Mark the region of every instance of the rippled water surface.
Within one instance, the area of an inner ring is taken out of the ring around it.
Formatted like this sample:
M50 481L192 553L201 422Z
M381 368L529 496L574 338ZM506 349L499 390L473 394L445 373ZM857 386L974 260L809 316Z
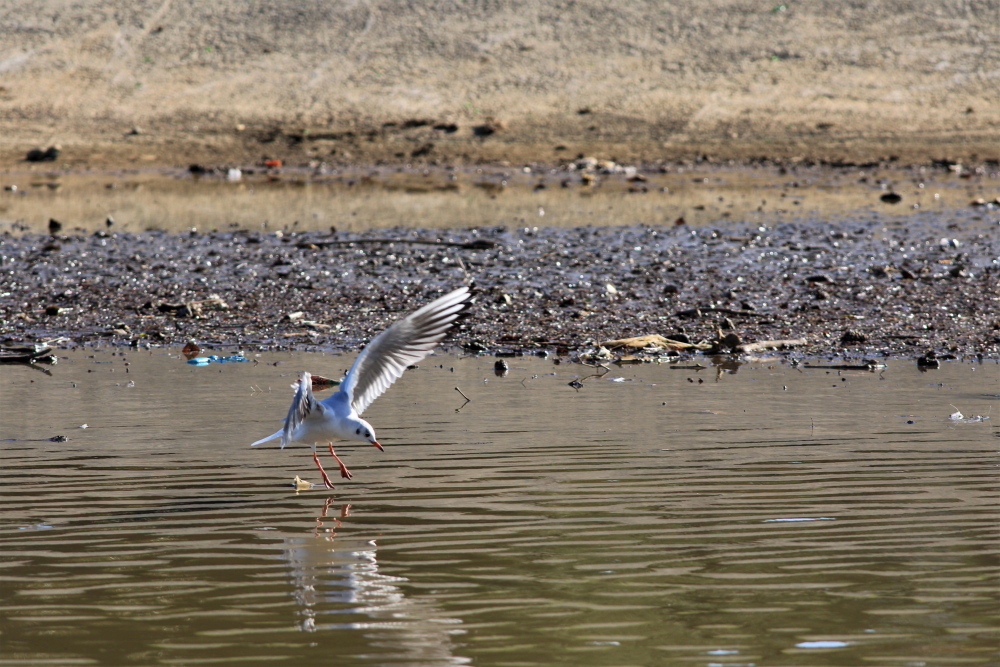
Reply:
M292 375L303 370L337 377L352 357L267 353L253 363L189 366L177 352L65 351L49 376L24 366L0 370L3 445L1 664L245 664L702 665L997 665L998 473L1000 366L953 363L923 374L910 362L892 362L882 373L796 368L779 362L697 370L655 364L617 368L574 389L567 382L590 374L586 367L534 358L510 359L510 374L496 378L492 358L432 357L410 372L366 413L387 450L345 444L338 449L355 476L331 491L318 488L296 493L289 484L295 475L318 481L306 447L246 446L275 429L290 400Z

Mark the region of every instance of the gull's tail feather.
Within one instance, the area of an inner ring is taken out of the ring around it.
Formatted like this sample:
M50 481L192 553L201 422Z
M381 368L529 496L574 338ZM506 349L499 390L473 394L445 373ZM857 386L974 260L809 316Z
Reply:
M250 447L255 446L269 441L281 437L283 430L279 430L274 433L270 435L251 444Z
M284 422L284 426L274 433L251 444L250 447L280 438L282 450L292 440L296 429L301 423L313 410L317 409L318 403L313 396L311 374L307 372L303 372L298 383L292 385L296 390L292 403Z

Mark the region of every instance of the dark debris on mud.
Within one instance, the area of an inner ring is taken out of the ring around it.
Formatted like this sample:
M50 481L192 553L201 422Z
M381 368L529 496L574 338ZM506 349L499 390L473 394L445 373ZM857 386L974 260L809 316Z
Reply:
M193 340L204 346L235 346L245 349L357 349L389 323L454 286L472 281L478 289L477 302L450 341L473 352L514 353L547 350L573 354L597 347L604 340L652 334L693 342L715 341L712 350L765 340L806 338L807 344L784 354L854 358L917 357L934 350L938 358L1000 355L1000 229L996 221L973 216L947 221L917 214L906 218L788 223L767 227L731 225L701 228L650 226L556 228L485 227L457 230L390 229L355 234L233 231L189 234L97 232L91 235L6 235L0 238L0 338L11 343L66 337L74 344L181 345Z

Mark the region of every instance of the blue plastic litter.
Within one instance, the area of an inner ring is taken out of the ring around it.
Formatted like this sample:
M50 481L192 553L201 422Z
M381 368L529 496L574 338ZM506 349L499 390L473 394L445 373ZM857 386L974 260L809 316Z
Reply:
M190 359L186 362L189 364L199 366L204 366L213 363L247 362L250 361L242 354L237 354L228 356L211 355L207 357L198 357Z

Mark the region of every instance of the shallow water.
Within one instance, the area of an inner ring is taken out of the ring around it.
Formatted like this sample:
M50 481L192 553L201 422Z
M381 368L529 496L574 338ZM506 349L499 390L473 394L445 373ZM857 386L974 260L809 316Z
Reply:
M434 356L409 373L366 413L387 450L347 445L339 448L355 479L297 494L288 484L295 475L318 481L306 447L246 446L274 429L290 398L289 384L301 369L333 376L347 368L351 356L265 353L254 363L189 366L178 353L102 350L64 352L49 376L26 367L0 368L3 414L1 442L4 494L0 525L3 572L0 664L203 664L210 663L719 665L988 665L997 663L997 492L1000 366L951 363L924 374L903 360L878 373L798 368L777 361L699 370L652 364L617 368L574 389L567 383L590 374L586 367L530 357L511 359L507 377L495 377L492 358ZM65 434L67 442L31 440Z

